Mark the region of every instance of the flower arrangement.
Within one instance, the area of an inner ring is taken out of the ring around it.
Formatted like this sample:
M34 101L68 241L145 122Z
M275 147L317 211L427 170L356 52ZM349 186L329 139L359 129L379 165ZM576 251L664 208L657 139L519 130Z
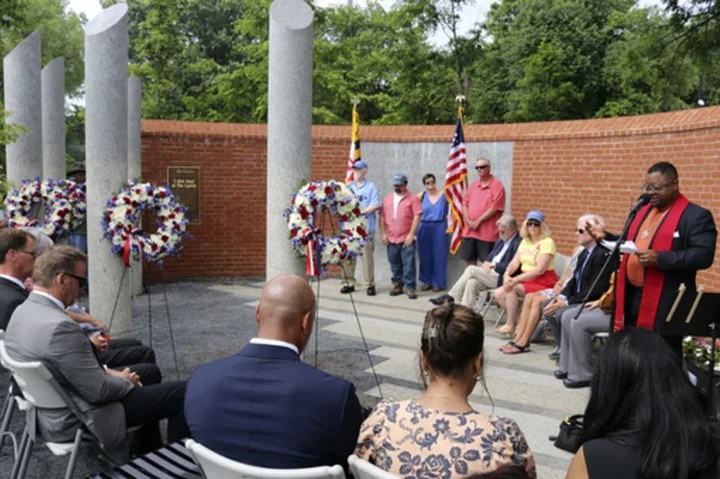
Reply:
M711 338L701 338L688 336L683 339L683 353L686 359L699 367L709 368L709 364L711 356ZM720 339L717 339L715 347L715 365L714 369L716 372L720 372Z
M330 265L354 258L362 253L362 249L368 239L367 220L361 213L361 206L355 194L341 182L332 180L311 182L302 187L292 198L291 205L284 214L288 221L291 243L301 255L305 255L309 241L315 238L320 254L320 264L324 270ZM320 213L326 210L337 218L340 232L334 236L330 237L315 234L318 230Z
M126 268L130 266L129 258L132 253L146 262L157 262L160 267L164 258L170 255L178 255L181 248L182 238L190 236L186 229L188 221L185 217L185 209L177 200L169 188L151 183L131 183L107 201L107 208L101 220L101 227L104 236L112 242L112 253L123 256ZM142 214L148 207L157 215L157 231L148 235L138 228Z
M38 178L23 180L22 186L11 191L5 201L8 218L8 226L13 227L36 227L54 240L69 233L80 226L84 220L86 212L86 202L84 190L84 185L79 185L69 180L55 180L51 178L44 182ZM33 206L42 200L44 204L44 224L38 226L36 218L31 217Z

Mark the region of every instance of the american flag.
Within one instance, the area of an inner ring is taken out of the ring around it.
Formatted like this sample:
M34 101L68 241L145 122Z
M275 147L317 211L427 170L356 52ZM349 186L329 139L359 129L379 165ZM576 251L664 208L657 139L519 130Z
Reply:
M462 212L462 200L466 185L468 174L466 160L466 150L462 124L462 115L460 110L454 133L446 170L445 185L445 194L447 198L449 206L448 226L447 233L452 233L450 245L450 253L455 254L459 248L462 238L463 221Z
M359 115L353 107L352 120L352 129L351 146L347 166L345 182L347 184L354 181L354 173L353 166L356 161L361 159L361 152L359 134Z

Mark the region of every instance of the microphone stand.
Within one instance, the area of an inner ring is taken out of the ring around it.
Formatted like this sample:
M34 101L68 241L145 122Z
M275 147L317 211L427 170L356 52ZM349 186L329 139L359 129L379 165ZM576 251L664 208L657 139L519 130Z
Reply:
M596 276L582 301L579 309L573 318L573 320L577 320L581 313L583 312L591 294L598 282L613 260L618 259L620 254L619 249L621 244L626 241L630 226L641 208L634 207L629 214L622 232L618 238L612 251L605 261L601 269ZM613 325L615 309L615 300L613 297L612 306L612 312L610 318L610 329L611 335L613 330L612 325ZM616 291L617 275L615 275L613 282L613 290Z

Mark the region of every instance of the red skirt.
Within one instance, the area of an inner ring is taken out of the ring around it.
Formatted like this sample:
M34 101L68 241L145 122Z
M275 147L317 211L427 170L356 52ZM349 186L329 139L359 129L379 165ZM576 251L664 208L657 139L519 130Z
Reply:
M521 284L525 290L526 294L535 292L554 287L558 280L558 276L554 270L549 270L541 275L532 279L522 282Z

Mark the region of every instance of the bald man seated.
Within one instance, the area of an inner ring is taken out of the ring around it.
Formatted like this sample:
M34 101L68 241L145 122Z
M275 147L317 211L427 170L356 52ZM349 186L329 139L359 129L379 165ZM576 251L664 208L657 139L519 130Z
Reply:
M297 276L281 275L270 280L263 290L255 315L259 327L257 337L236 354L201 366L192 373L188 381L185 405L186 419L194 439L210 449L228 458L250 465L279 469L303 468L339 464L347 470L347 458L354 450L362 420L360 403L350 382L333 376L302 362L299 356L307 344L312 332L315 307L314 294L305 280Z

